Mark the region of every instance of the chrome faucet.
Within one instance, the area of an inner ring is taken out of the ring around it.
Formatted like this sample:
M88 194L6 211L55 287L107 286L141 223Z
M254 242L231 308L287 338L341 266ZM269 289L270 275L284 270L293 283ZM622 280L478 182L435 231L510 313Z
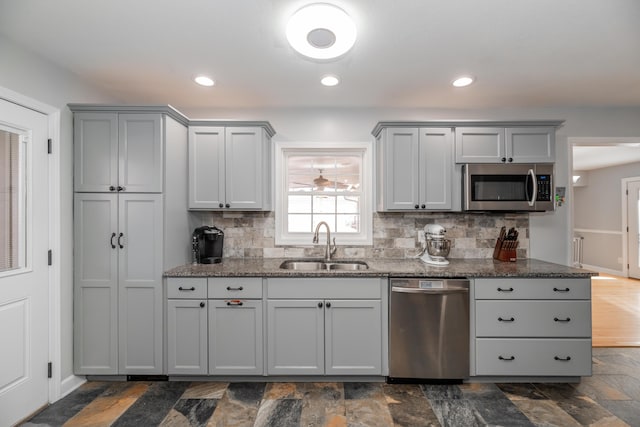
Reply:
M331 260L331 256L336 252L337 248L335 242L335 237L333 240L333 249L331 246L330 227L325 221L321 221L321 222L317 224L314 235L313 239L313 243L318 243L319 239L319 230L322 225L326 226L327 232L327 241L324 260L327 262Z

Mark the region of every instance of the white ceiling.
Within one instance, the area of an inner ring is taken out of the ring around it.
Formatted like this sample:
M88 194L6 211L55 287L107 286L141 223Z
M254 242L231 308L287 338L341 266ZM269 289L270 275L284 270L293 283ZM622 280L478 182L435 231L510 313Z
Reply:
M536 106L640 106L640 0L326 0L343 8L354 17L360 35L353 49L341 58L330 62L311 61L298 55L288 46L283 29L290 14L311 0L135 0L84 1L78 0L0 0L0 33L104 89L125 103L172 104L178 108L307 107L470 108ZM469 88L451 88L450 81L463 72L475 75L478 81ZM213 88L201 88L191 81L197 73L211 74L217 82ZM327 88L319 85L320 76L331 72L343 78L339 87Z

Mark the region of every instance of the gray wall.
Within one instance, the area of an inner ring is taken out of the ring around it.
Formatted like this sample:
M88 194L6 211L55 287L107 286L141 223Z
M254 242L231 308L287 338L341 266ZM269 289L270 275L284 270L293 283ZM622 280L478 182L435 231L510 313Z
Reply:
M640 177L640 162L623 165L592 170L588 171L588 181L585 187L574 187L574 228L614 232L615 233L577 232L575 234L584 238L583 245L583 264L618 271L623 271L622 261L623 243L621 232L622 228L622 191L621 182L622 178Z
M72 114L65 105L69 102L117 102L113 98L80 80L77 76L21 48L0 34L0 86L59 109L61 114L60 132L62 140L54 142L54 148L60 150L61 221L59 225L62 238L62 253L58 255L61 262L61 351L62 355L61 378L64 379L72 375L72 276L72 212L72 170Z

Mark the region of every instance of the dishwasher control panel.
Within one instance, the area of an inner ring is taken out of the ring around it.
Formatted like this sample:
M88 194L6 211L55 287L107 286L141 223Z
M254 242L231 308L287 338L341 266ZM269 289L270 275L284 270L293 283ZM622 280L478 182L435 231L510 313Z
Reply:
M444 287L444 281L442 280L419 280L418 287L418 288L423 289L443 289Z

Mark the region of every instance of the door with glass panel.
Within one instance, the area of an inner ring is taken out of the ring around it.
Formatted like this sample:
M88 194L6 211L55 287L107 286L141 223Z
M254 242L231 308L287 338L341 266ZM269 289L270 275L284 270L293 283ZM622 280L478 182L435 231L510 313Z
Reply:
M640 279L640 220L639 216L640 204L640 180L635 181L629 181L627 184L627 210L628 232L627 238L628 246L628 263L629 265L628 272L629 277Z
M49 207L47 143L48 119L45 115L4 100L0 98L0 425L12 425L48 403L48 392L47 365L49 358L48 258L49 236L48 215Z

